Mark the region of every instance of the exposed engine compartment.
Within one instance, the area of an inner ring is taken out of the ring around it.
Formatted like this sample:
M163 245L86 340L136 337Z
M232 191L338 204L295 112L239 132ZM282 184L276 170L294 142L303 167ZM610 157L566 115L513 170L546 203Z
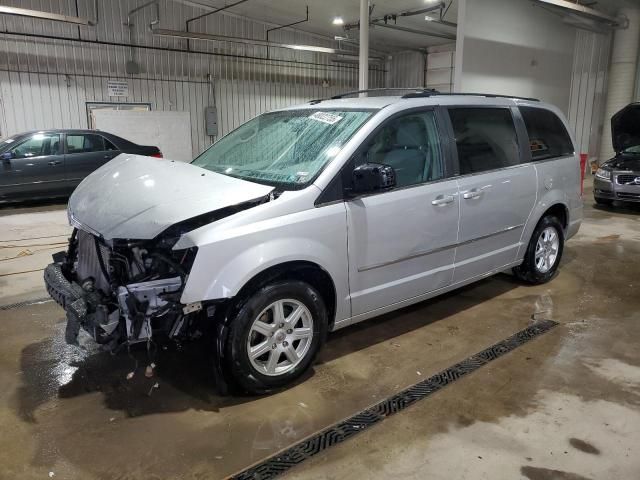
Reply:
M198 251L196 246L179 250L172 249L185 233L242 211L276 199L281 192L272 192L264 196L195 216L171 225L153 238L141 240L116 238L107 240L77 220L69 207L68 214L70 223L74 228L67 251L53 254L53 262L44 269L45 284L50 296L67 312L66 343L77 345L80 329L87 331L96 342L114 349L119 346L151 341L152 336L164 337L177 341L199 338L206 327L201 324L200 319L214 317L217 301L210 301L204 313L202 301L183 305L180 300Z
M60 256L51 267L57 266L68 285L72 298L62 299L68 316L66 338L69 343L76 343L80 327L88 332L96 342L114 347L124 343L130 344L150 340L155 333L174 338L184 335L189 322L187 317L199 309L191 307L185 312L179 301L189 271L195 259L197 247L173 252L171 239L147 241L123 240L105 241L83 230L75 229L71 238L68 251ZM50 271L44 275L55 276L56 272ZM55 280L46 282L55 286Z

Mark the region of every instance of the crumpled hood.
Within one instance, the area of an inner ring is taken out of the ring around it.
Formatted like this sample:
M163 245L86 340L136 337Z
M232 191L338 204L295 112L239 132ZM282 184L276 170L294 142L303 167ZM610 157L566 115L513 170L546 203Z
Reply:
M614 149L617 153L625 149L633 146L640 145L640 102L629 104L612 116L611 120L612 142Z
M88 230L105 238L152 239L172 224L203 214L268 195L274 188L216 173L187 163L135 155L121 154L85 178L69 198L69 217L72 223L78 223Z
M630 171L635 173L640 171L640 154L618 154L620 155L605 164L609 167L617 170Z

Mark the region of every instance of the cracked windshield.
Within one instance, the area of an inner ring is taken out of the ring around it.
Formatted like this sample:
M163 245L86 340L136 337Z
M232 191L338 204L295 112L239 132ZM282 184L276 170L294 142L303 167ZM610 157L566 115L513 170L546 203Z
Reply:
M339 152L344 144L364 123L374 113L370 111L309 110L305 109L268 113L260 116L243 125L223 138L194 160L193 164L218 173L284 188L298 188L310 182Z

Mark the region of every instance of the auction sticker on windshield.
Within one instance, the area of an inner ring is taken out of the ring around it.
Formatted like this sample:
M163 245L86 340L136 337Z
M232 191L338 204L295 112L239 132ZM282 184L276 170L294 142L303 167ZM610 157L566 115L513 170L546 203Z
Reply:
M308 117L310 118L324 123L332 125L340 121L343 117L327 112L316 112Z

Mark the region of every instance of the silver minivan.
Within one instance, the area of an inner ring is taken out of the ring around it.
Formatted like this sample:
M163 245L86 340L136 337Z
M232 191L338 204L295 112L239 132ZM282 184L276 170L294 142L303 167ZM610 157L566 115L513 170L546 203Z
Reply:
M75 228L67 251L58 253L44 272L48 292L67 312L67 342L77 343L80 329L111 349L135 343L204 338L211 352L220 386L232 382L246 392L260 393L289 384L311 365L328 332L421 301L511 268L517 278L532 284L548 282L557 271L565 241L577 232L582 218L581 167L563 115L556 108L535 100L476 94L442 94L429 90L416 90L404 95L355 98L348 94L259 115L218 141L190 164L122 154L84 179L69 200L68 217Z

